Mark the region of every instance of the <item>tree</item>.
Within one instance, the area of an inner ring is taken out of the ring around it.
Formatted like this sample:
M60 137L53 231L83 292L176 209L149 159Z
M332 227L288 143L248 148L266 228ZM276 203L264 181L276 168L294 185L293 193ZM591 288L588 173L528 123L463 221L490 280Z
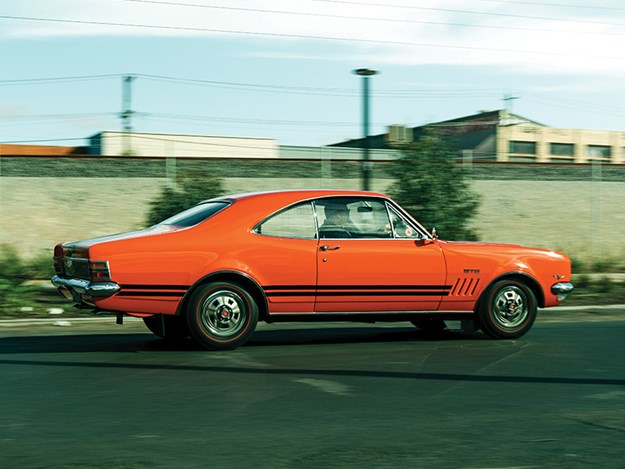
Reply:
M176 181L176 188L164 187L159 196L154 200L149 203L151 207L147 216L146 221L149 226L156 224L204 200L219 196L223 194L223 185L221 179L211 175L207 175L201 171L189 171L180 174Z
M456 148L432 129L427 129L417 141L401 148L401 153L392 170L395 180L388 193L419 222L429 229L435 226L442 239L469 240L477 240L477 234L470 226L471 220L475 215L479 206L479 195L471 189L462 166L455 163L458 153Z

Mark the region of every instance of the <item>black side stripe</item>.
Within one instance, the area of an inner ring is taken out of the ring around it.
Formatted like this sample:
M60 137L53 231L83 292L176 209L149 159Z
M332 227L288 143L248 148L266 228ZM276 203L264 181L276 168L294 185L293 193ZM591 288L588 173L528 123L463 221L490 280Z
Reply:
M313 285L299 286L268 286L264 287L264 291L279 290L399 290L448 290L453 287L450 285L345 285L317 286Z
M341 292L280 292L266 293L266 297L290 297L313 296L328 297L337 296L354 296L358 297L367 296L448 296L450 292L432 291L407 292L397 291L363 291Z
M448 296L452 286L432 285L390 285L386 286L372 285L358 285L354 286L273 286L263 287L267 297L283 297L322 296L326 297L339 296Z

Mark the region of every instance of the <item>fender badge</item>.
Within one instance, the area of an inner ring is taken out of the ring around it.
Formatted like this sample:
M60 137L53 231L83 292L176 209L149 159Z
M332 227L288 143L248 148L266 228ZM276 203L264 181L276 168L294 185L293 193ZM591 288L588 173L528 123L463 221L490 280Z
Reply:
M466 268L468 269L464 269L464 274L478 274L480 273L480 269L472 269Z

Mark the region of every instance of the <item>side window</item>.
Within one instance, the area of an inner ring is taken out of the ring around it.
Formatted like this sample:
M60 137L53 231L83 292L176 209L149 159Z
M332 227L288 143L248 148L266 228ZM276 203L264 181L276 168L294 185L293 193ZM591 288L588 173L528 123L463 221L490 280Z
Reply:
M384 202L376 200L364 200L352 204L353 218L355 225L360 234L359 237L364 238L392 238L392 233L391 226L387 210Z
M351 217L351 211L348 205L352 199L340 198L334 199L326 199L315 202L315 206L319 228L319 234L320 238L353 238L357 230Z
M424 239L421 233L391 206L389 206L389 210L391 215L391 219L393 232L395 238L410 239Z
M386 207L383 201L372 199L359 199L351 197L320 199L315 204L319 227L319 238L392 238L391 225Z
M259 224L253 231L258 234L275 237L310 239L316 238L316 231L313 216L312 205L308 202L303 204L297 205L277 213Z

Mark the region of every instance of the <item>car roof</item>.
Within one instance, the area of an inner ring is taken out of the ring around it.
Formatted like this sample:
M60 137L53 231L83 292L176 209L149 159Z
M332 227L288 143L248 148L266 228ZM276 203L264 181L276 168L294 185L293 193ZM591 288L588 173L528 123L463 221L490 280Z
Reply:
M279 202L286 204L293 203L302 200L307 200L322 197L342 196L363 197L382 197L386 198L387 196L381 193L368 191L354 190L343 190L311 189L309 190L286 190L257 192L243 193L224 196L211 199L202 202L225 200L230 201L239 201L253 199L260 201L264 199L268 201Z

